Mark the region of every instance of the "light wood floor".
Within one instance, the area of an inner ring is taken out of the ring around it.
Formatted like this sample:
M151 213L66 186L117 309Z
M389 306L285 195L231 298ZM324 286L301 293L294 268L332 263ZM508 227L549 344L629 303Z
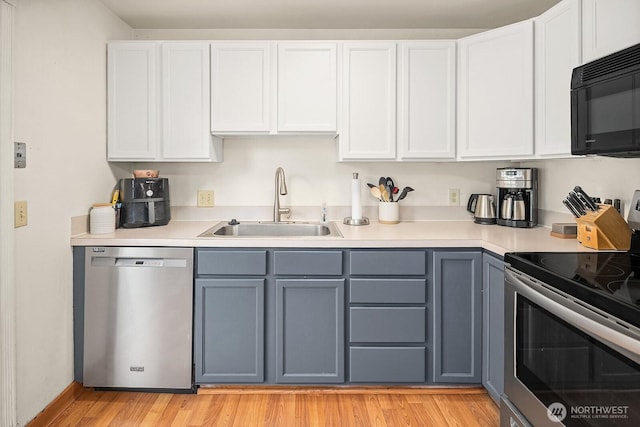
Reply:
M462 427L483 426L499 426L498 408L482 389L376 388L248 388L224 388L218 389L203 389L196 395L98 391L88 388L81 391L73 402L47 425L52 426L258 426L296 427L301 426L372 426L458 426Z

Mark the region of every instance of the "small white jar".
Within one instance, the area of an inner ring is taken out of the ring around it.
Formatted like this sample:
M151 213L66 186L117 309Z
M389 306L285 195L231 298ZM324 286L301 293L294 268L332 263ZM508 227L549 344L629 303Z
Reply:
M111 204L107 203L99 203L92 206L90 213L90 234L104 234L113 233L115 230L115 210Z
M399 202L384 202L380 201L379 204L379 212L378 219L380 223L385 224L395 224L399 223Z

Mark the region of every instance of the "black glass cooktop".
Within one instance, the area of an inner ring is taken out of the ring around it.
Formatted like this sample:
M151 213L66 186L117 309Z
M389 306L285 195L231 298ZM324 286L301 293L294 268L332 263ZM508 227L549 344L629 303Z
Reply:
M593 252L575 253L553 252L530 252L526 253L505 253L505 262L534 278L635 326L640 327L640 253L622 252Z

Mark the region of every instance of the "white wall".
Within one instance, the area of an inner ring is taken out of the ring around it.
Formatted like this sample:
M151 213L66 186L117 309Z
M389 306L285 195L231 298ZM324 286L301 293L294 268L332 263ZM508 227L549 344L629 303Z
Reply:
M16 246L17 334L17 387L18 423L24 425L35 416L73 381L72 309L72 254L70 246L70 217L87 213L91 203L108 199L114 180L114 173L105 160L106 134L106 40L129 38L132 30L96 0L23 0L17 3L14 68L15 140L27 143L27 169L15 169L15 200L28 200L28 226L15 230Z
M635 190L640 188L640 159L618 159L603 157L578 158L523 162L522 167L539 167L539 187L540 191L539 200L540 208L549 211L567 213L566 209L561 202L576 185L581 186L591 197L599 197L603 200L607 198L613 199L617 198L621 199L625 213L625 219L631 199Z
M495 168L510 165L506 162L437 163L411 162L337 162L337 144L332 137L255 137L251 138L230 138L224 141L224 163L171 164L145 163L135 164L134 168L149 169L159 169L161 176L170 178L171 202L173 206L196 206L198 189L214 190L216 206L266 206L274 204L274 174L277 167L282 166L285 171L289 194L281 199L288 206L321 206L324 201L329 206L349 206L351 202L350 184L353 172L359 172L363 187L366 182L377 184L379 176L390 176L400 188L410 186L416 190L408 195L403 204L417 206L448 206L448 188L461 189L461 204L465 203L470 193L495 192ZM362 198L363 205L376 205L373 196Z

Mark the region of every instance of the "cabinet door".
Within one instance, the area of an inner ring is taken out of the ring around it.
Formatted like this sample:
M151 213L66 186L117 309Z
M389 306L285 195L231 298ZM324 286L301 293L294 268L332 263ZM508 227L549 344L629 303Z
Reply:
M482 256L480 252L453 252L435 251L434 255L433 342L433 381L439 383L481 383L481 352L482 348L481 333L482 311L481 289L482 285Z
M108 127L108 160L155 160L158 140L158 44L154 42L111 42L108 46L108 77L107 81L108 111L107 117Z
M264 279L247 279L196 279L195 308L195 328L194 332L195 346L195 362L196 368L195 379L196 383L251 383L262 382L264 378Z
M337 92L336 43L278 43L278 131L327 132L335 132L337 119Z
M458 135L459 159L494 158L511 158L515 156L528 156L533 154L533 21L529 20L464 38L459 40Z
M502 260L487 254L483 254L483 316L482 383L495 402L499 404L500 397L504 390L504 264Z
M395 159L396 155L396 44L387 42L356 42L343 44L343 84L341 129L339 139L341 160Z
M638 43L640 43L640 26L637 21L640 16L640 2L636 0L583 0L583 18L582 22L583 36L583 61L588 62Z
M343 383L344 376L344 279L282 279L276 281L276 364L276 383Z
M424 42L404 42L400 44L400 52L398 111L399 120L398 127L398 137L399 159L455 159L455 84L456 80L455 41L426 41Z
M572 70L581 63L581 38L580 29L581 5L580 0L564 0L534 20L535 24L535 153L539 156L566 156L571 154L571 124L570 87Z
M211 43L211 130L215 133L232 133L255 132L266 133L270 131L271 75L271 43Z
M161 144L162 150L161 157L165 160L207 160L211 158L210 107L209 43L163 43L161 47L162 59L162 132Z

